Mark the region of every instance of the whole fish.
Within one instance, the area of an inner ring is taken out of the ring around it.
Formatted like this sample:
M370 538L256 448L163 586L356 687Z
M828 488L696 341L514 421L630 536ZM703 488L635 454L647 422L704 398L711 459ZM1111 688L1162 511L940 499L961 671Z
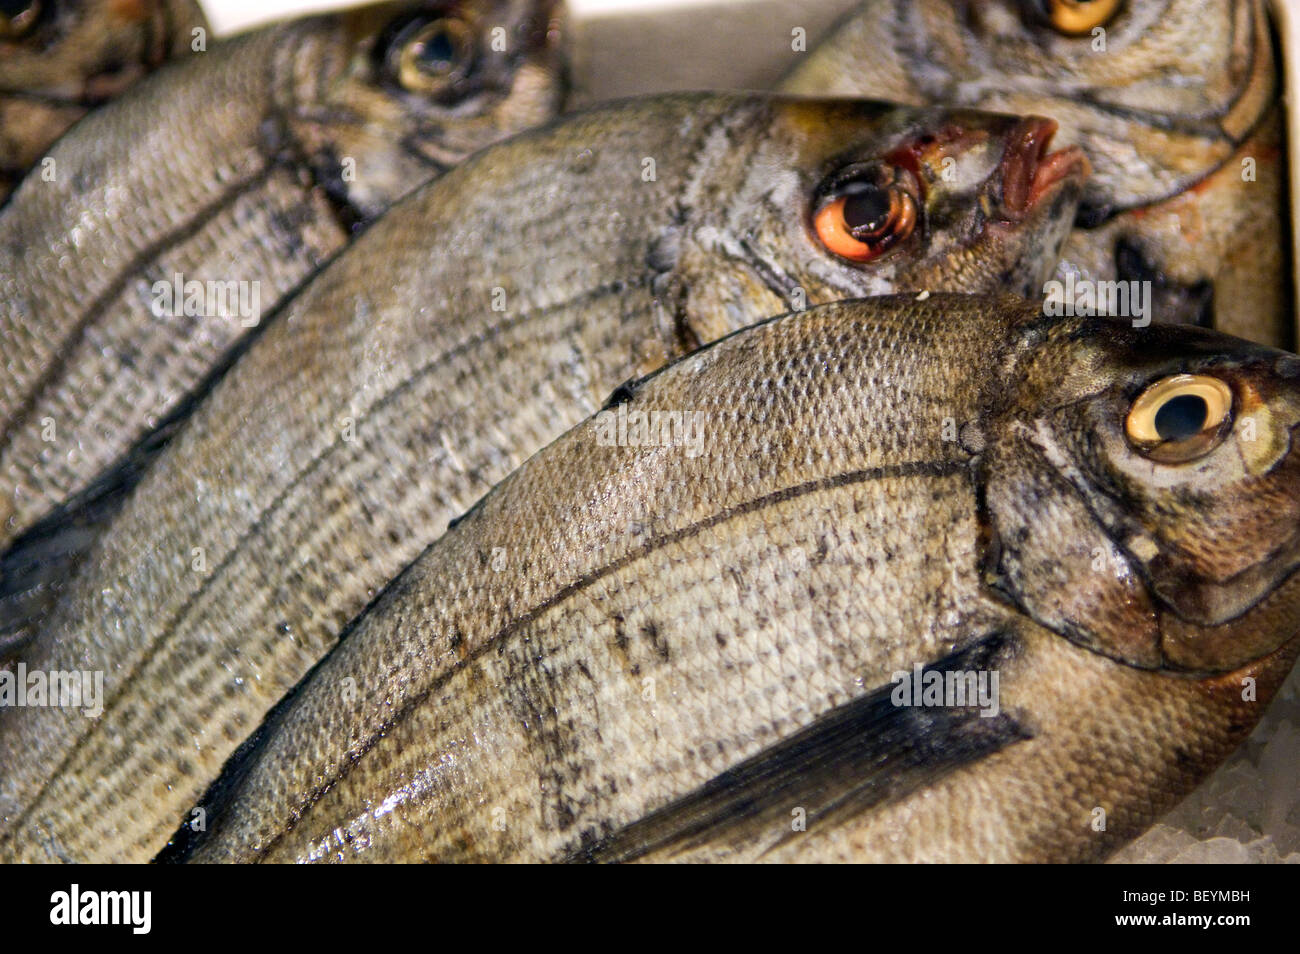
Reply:
M618 391L603 410L527 461L401 576L232 763L204 802L205 831L184 828L163 860L367 861L508 860L1086 861L1100 859L1151 824L1243 739L1300 652L1300 449L1300 358L1198 328L1142 327L1103 318L1044 318L1039 304L1011 298L945 295L834 303L747 329Z
M208 27L200 7L192 0L8 0L0 10L0 205L23 174L43 156L47 148L71 125L92 108L116 96L163 63L197 48L206 48Z
M784 90L819 95L863 95L913 103L959 104L994 110L1038 113L1060 121L1060 141L1082 146L1093 166L1076 229L1065 246L1056 295L1088 307L1090 302L1080 282L1147 282L1126 287L1120 310L1135 314L1129 289L1140 288L1148 318L1203 324L1272 345L1289 347L1293 341L1288 226L1284 208L1286 161L1278 73L1264 0L1145 0L1141 2L1058 0L867 0L806 57L781 85Z
M461 2L404 2L273 26L221 44L157 74L77 126L52 151L54 181L31 177L0 215L0 332L4 370L0 377L0 547L97 480L173 413L287 295L388 205L484 145L551 118L560 108L564 86L552 0L465 0Z
M331 646L346 623L464 509L531 454L591 413L617 383L766 316L817 302L892 290L1030 288L1042 281L1072 220L1086 167L1078 151L1045 152L1052 125L1039 119L863 102L786 100L756 95L697 94L653 97L600 107L486 150L392 209L314 279L231 369L158 458L94 548L21 661L31 670L104 670L103 714L93 721L67 708L0 708L0 858L135 859L152 857L240 740Z

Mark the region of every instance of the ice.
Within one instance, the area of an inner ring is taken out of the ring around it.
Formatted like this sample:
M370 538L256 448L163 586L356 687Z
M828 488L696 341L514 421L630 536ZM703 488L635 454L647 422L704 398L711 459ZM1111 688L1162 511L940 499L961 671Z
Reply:
M1170 859L1170 863L1176 864L1195 863L1240 864L1255 860L1247 846L1232 838L1216 837L1187 847Z
M1127 863L1142 864L1165 863L1182 851L1200 842L1186 832L1162 823L1158 823L1140 838L1118 852L1112 858L1110 862L1120 864Z

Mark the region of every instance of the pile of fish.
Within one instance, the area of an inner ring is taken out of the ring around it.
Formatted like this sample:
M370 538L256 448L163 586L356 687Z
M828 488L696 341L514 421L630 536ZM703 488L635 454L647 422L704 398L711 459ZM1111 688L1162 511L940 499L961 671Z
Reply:
M1263 0L867 1L794 64L779 90L657 93L568 111L570 22L555 0L402 0L211 40L194 10L140 3L92 55L79 36L123 10L102 0L0 12L0 171L29 169L0 211L0 861L1103 861L1147 831L1244 745L1300 656L1300 358L1296 357L1279 61ZM1276 831L1298 825L1293 784L1265 809Z

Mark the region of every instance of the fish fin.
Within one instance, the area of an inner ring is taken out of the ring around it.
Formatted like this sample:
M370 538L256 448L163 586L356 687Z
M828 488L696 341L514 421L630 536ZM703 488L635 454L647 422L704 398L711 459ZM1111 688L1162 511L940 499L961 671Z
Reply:
M643 382L641 378L634 377L625 381L613 389L601 407L601 411L613 410L621 404L627 403L634 398L636 392Z
M900 706L892 701L896 685L891 683L827 712L799 732L718 775L694 791L624 827L592 841L565 859L574 862L626 862L654 853L664 858L712 843L738 844L761 832L774 832L768 851L797 834L790 827L791 810L803 808L807 827L851 816L902 797L1014 743L1033 737L1031 731L1010 713L982 716L978 707ZM1005 633L996 633L925 668L923 672L979 671L997 668L998 660L1016 649Z

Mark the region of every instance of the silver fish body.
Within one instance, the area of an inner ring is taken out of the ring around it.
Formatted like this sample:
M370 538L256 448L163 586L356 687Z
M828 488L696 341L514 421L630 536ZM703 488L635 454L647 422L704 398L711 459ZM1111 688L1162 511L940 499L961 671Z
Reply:
M161 71L78 125L49 152L51 175L29 177L0 215L0 549L94 483L156 428L169 421L278 306L371 219L405 194L484 145L551 118L560 108L564 84L550 0L486 0L454 4L397 3L277 25L213 45L208 51ZM452 37L449 61L426 69L415 55L434 36ZM493 49L496 29L507 39L504 51Z
M182 830L163 860L230 861L1083 861L1103 859L1186 793L1242 740L1299 654L1300 462L1292 436L1300 421L1300 358L1195 329L1141 329L1097 318L1044 319L1037 305L1010 298L939 296L834 303L741 331L617 392L604 409L528 460L401 575L267 723L203 801L205 831ZM1198 388L1231 391L1231 402L1208 401L1202 432L1169 423Z
M0 855L8 859L138 859L151 857L239 742L335 641L342 628L459 513L536 450L591 413L617 383L777 311L846 296L902 289L1032 287L1044 279L1073 216L1085 169L1076 153L1046 154L1044 121L963 111L901 109L887 104L789 100L758 95L699 94L648 98L602 107L492 147L397 205L315 278L229 371L154 464L99 540L21 659L33 669L105 669L105 711L97 721L53 709L0 710ZM861 242L844 230L847 220L878 213L889 218ZM848 254L873 254L869 262L832 254L826 239ZM850 208L848 197L889 199ZM951 158L966 174L947 176Z

